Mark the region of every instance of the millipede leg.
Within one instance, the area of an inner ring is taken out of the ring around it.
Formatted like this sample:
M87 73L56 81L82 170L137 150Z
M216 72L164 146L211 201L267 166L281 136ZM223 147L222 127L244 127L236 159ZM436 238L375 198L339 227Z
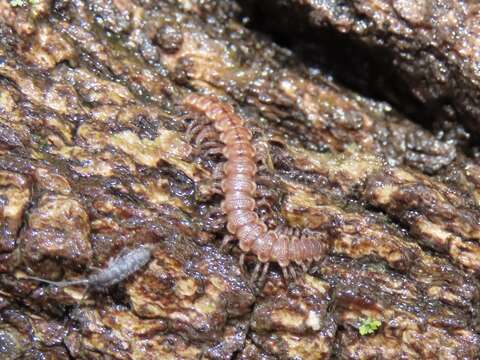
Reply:
M219 141L215 140L211 140L206 142L205 141L202 145L202 148L206 149L209 148L223 147L225 145Z
M214 231L219 231L225 227L226 221L226 219L223 215L219 217L211 220L208 222L208 226L209 230ZM221 249L223 249L223 241L226 241L224 236L224 238L222 242ZM228 243L230 240L227 241L227 242Z
M241 253L239 261L239 264L241 272L244 274L246 273L245 268L245 253Z
M270 263L268 262L263 265L263 266L261 275L260 275L258 283L259 283L259 287L262 288L266 280L266 278L269 268Z
M196 119L197 120L193 120L188 126L186 130L186 136L189 142L190 141L191 141L205 125L205 124Z
M233 240L234 240L234 237L232 235L228 234L226 235L225 235L222 241L222 243L220 247L221 251L222 250L226 247L227 244Z
M253 284L258 280L260 269L262 265L260 262L257 262L256 264L253 272L250 279L250 283Z
M223 191L221 187L221 182L217 179L213 179L215 180L212 185L210 189L212 194L221 195L223 195Z
M218 181L223 179L224 177L224 173L223 169L224 163L221 163L214 167L212 174L213 179ZM220 185L220 181L218 184Z
M268 225L268 222L272 219L272 215L273 211L270 204L269 203L266 199L263 198L258 200L256 204L257 209L259 212L259 216L261 220L262 221Z
M200 145L207 139L208 140L213 138L214 140L217 135L217 133L215 130L212 126L206 126L196 135L195 140L195 145L199 146Z
M310 267L309 266L308 274L314 274L320 272L319 266L317 264L313 263L312 263Z
M302 269L305 273L308 272L309 266L310 265L308 265L304 262L302 261L300 264L300 265L302 268Z
M275 187L275 184L271 177L264 175L256 175L255 182L258 184L262 184L267 186L268 187Z
M262 198L258 200L256 204L257 204L257 208L261 207L265 207L266 208L270 211L272 211L272 209L270 203L264 198Z
M295 269L293 265L289 265L288 268L290 274L293 280L296 281L297 279L297 275L295 271Z
M219 147L214 147L210 148L205 151L205 155L216 155L223 154L223 146L217 146Z
M259 141L254 144L254 145L256 152L255 161L260 164L259 169L264 170L271 171L274 169L273 164L273 162L270 155L269 148L268 144L264 141Z
M307 269L307 272L311 269L312 265L312 260L308 260L306 265Z
M264 223L270 228L274 228L275 227L277 223L272 215L268 213L262 213L261 215L260 213L259 219Z
M288 286L289 275L286 267L282 267L282 271L284 280L286 285Z

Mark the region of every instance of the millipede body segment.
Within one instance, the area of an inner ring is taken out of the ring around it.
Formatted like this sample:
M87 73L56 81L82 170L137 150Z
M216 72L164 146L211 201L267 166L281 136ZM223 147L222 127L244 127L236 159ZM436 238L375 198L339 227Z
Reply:
M325 249L313 237L293 231L269 230L265 224L259 217L255 211L256 205L255 197L256 187L255 179L257 168L255 158L255 150L252 144L252 133L245 125L243 120L236 114L231 106L214 97L191 94L186 97L185 104L196 111L204 113L207 118L212 121L213 125L220 135L220 140L224 143L223 154L227 160L224 166L224 177L221 184L224 197L221 207L227 216L227 230L238 239L241 250L246 253L251 252L263 263L276 262L283 268L287 268L292 261L303 266L311 261L321 259Z

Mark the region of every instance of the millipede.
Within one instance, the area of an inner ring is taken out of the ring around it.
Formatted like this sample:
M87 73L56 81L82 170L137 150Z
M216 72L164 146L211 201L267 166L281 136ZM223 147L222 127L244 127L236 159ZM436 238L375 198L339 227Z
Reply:
M236 114L232 106L215 97L195 94L190 94L185 98L184 103L193 110L202 113L212 122L215 129L219 134L219 139L223 144L222 153L226 160L223 166L223 178L221 182L221 188L224 198L221 204L221 209L227 216L227 231L238 240L240 249L245 253L253 253L259 260L255 269L253 277L257 276L261 265L263 263L262 278L267 274L269 263L277 263L282 269L285 279L290 274L295 278L295 269L291 266L294 262L306 270L313 260L319 260L325 254L325 246L307 231L280 226L270 231L267 226L259 217L255 211L256 207L255 193L257 186L255 180L257 169L255 158L256 153L252 141L253 134L245 125L243 119Z

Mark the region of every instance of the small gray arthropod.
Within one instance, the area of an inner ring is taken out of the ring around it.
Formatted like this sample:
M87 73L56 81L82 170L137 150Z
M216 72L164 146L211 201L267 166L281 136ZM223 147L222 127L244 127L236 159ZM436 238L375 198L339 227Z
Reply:
M76 285L82 285L98 289L110 287L124 280L131 275L138 271L149 262L152 256L153 246L151 245L144 245L120 255L112 260L107 267L93 274L87 278L61 281L57 282L31 276L26 276L25 278L47 283L59 287L66 287Z

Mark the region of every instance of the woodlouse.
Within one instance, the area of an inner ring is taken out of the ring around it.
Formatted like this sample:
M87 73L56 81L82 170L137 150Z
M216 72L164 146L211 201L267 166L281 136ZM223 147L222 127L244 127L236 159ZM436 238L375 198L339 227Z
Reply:
M87 278L62 281L57 282L30 276L26 276L26 278L51 284L58 287L66 287L76 285L81 285L96 288L103 288L112 286L122 281L139 270L149 262L152 256L152 246L145 245L124 253L112 260L107 267L92 275Z
M310 234L285 227L269 230L265 224L255 212L256 202L254 197L256 189L255 177L257 169L255 158L255 150L252 144L252 133L245 125L243 120L236 114L231 106L214 97L192 94L186 97L184 101L187 106L194 110L205 114L207 118L213 122L213 126L220 134L220 141L224 144L222 152L226 159L224 166L224 177L221 183L224 199L221 206L227 217L227 230L238 239L241 250L246 253L252 252L264 266L262 277L267 272L269 262L275 262L280 265L286 278L288 276L287 268L294 274L294 269L288 265L294 262L304 268L314 260L318 260L325 254L325 246ZM257 266L253 274L258 274L259 266Z

